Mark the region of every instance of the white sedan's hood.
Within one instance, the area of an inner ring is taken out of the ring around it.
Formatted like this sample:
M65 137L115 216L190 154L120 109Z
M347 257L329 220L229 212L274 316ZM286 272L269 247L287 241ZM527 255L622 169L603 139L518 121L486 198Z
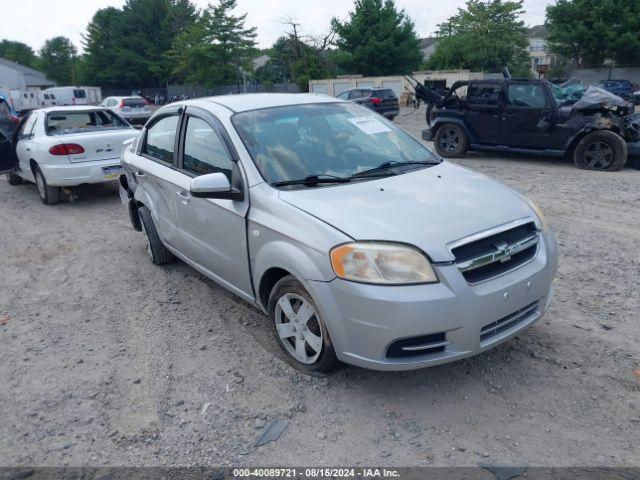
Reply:
M533 211L517 193L486 176L445 162L440 165L396 176L323 188L313 188L280 192L280 199L331 225L356 240L374 240L400 242L416 246L428 254L432 261L449 261L454 259L447 248L449 243L472 234L527 217L535 218Z

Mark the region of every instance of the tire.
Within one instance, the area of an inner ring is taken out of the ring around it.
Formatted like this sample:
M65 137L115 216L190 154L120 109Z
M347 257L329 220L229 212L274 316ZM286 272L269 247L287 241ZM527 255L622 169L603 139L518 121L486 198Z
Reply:
M273 325L273 333L279 345L285 353L287 361L296 369L306 374L316 376L322 376L333 372L339 365L332 342L325 324L320 315L314 301L298 280L291 275L287 275L277 282L271 292L268 303L268 309L269 317ZM296 316L303 309L309 313L305 319ZM281 328L277 325L287 325Z
M394 121L394 120L396 116L395 115L391 115L386 118L390 121Z
M450 123L446 123L439 127L436 133L434 141L435 148L438 154L446 158L454 158L463 156L468 150L468 139L465 131L458 125Z
M574 151L574 163L578 168L590 170L609 171L618 171L624 168L627 161L628 153L628 146L624 139L615 132L607 130L598 130L585 135L579 142Z
M48 185L45 177L40 167L36 165L34 169L34 174L38 191L40 195L41 200L47 205L55 205L61 201L62 193L62 189L59 187L53 187Z
M7 173L6 176L8 183L13 186L19 185L23 183L23 179L19 176L14 174L15 173Z
M141 223L142 230L145 235L147 242L147 251L152 262L156 265L162 265L170 263L174 260L174 256L163 244L159 237L150 212L145 206L138 207L138 213Z

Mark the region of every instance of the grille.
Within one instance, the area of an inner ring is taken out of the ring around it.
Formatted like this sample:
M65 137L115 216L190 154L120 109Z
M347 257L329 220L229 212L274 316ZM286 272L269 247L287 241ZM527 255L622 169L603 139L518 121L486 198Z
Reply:
M446 333L439 333L406 339L397 341L391 344L387 351L388 358L404 358L436 353L444 351L446 346L450 343L446 339Z
M529 222L464 244L452 249L455 261L465 279L470 283L478 283L517 268L535 257L538 248L539 238L537 228L533 222Z
M507 330L514 326L527 320L536 314L538 303L537 301L517 311L483 327L482 326L480 339L482 341L486 340Z

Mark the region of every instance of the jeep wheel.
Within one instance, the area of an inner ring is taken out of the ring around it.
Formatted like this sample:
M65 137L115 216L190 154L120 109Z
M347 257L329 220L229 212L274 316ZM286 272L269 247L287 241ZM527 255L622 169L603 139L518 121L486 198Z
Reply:
M273 332L280 346L286 354L287 361L295 368L309 375L319 376L327 374L335 370L339 365L329 333L314 301L302 285L292 275L287 275L277 282L271 292L268 303L268 312L273 325Z
M579 168L591 170L610 171L617 171L623 169L626 163L628 154L628 146L624 139L614 132L607 130L600 130L588 134L580 140L574 151L574 163Z
M468 142L466 134L460 126L454 124L448 123L438 128L435 137L434 143L437 153L443 157L450 158L460 157L466 153L468 149Z

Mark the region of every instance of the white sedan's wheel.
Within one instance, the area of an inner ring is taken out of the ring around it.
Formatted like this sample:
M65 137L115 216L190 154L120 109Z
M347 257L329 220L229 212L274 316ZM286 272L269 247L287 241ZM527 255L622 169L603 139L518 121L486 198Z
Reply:
M37 165L34 169L34 174L39 194L43 202L48 205L52 205L56 204L60 202L62 196L62 192L60 187L53 187L48 185L45 177L40 168Z

